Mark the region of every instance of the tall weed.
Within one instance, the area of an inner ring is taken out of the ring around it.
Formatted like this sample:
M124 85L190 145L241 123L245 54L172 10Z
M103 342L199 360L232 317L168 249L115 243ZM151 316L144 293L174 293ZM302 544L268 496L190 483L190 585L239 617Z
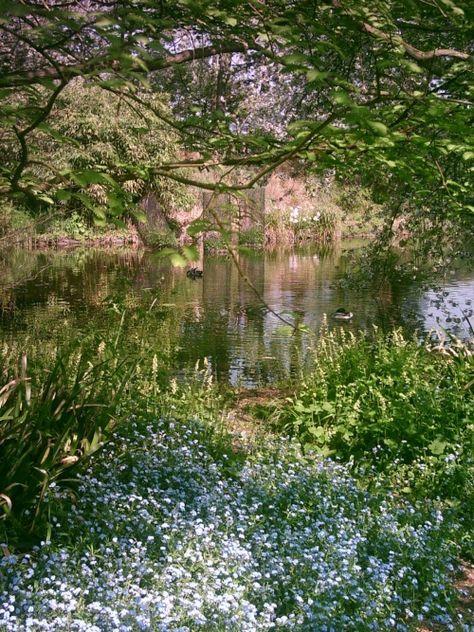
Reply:
M58 353L49 368L36 366L30 374L28 369L27 356L23 355L16 375L9 377L0 389L0 532L4 540L15 540L17 545L28 545L30 540L48 535L50 505L45 501L52 485L73 483L72 472L102 446L110 435L116 421L114 415L134 369L132 362L105 355L99 360L93 361L93 356L76 348Z

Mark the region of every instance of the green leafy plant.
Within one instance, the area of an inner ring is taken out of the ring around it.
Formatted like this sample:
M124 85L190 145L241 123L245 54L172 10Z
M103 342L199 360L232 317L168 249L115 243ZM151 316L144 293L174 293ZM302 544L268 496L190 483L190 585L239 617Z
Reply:
M347 334L342 331L325 332L318 348L314 369L299 387L295 396L276 406L274 417L279 427L297 436L305 447L352 463L361 480L370 487L382 483L417 501L428 498L436 498L454 515L461 526L458 537L463 556L470 559L474 558L474 422L474 356L468 347L453 340L451 346L432 351L429 346L405 338L397 331L385 336L377 332L372 336ZM374 466L379 471L381 479L374 478Z
M80 240L87 239L93 237L94 233L91 223L82 215L76 211L74 211L63 218L55 220L50 227L49 232L53 236L64 236Z
M352 336L340 330L325 334L318 350L314 370L305 380L295 396L289 399L279 412L279 422L305 444L319 448L322 452L346 459L377 456L383 460L400 459L407 463L425 454L440 457L458 444L467 446L472 437L474 359L468 350L460 350L457 357L447 358L412 340L405 339L397 330L387 337L381 334Z
M94 357L75 348L58 353L50 368L41 368L30 374L27 365L27 356L23 355L17 375L7 380L0 390L0 530L7 540L9 535L20 545L48 532L50 504L46 502L50 489L55 485L67 484L74 481L73 471L99 449L110 436L115 423L114 415L133 370L133 364L107 356L95 363L90 360Z
M253 227L241 232L239 235L239 244L244 245L263 246L265 238L263 231L257 227Z

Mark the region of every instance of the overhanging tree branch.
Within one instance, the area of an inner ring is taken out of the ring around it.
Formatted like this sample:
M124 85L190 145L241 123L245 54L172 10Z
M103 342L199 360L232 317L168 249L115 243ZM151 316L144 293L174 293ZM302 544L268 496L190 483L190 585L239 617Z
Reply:
M367 23L363 23L363 30L371 35L396 46L401 45L409 55L418 61L427 61L436 58L451 57L465 60L469 59L471 55L468 53L450 48L439 48L428 51L422 51L416 48L407 42L398 34L394 34L386 33L375 27Z
M6 73L0 80L0 87L15 87L40 83L46 79L58 79L62 78L69 80L78 76L93 76L106 72L120 72L125 64L118 59L110 59L106 54L102 56L87 60L80 64L71 65L67 64L57 65L53 67L24 71L17 71L13 73ZM194 49L189 49L157 59L147 60L144 68L143 63L128 57L126 71L145 72L152 72L162 70L177 65L187 63L194 60L203 59L224 53L245 53L249 48L240 42L233 41Z

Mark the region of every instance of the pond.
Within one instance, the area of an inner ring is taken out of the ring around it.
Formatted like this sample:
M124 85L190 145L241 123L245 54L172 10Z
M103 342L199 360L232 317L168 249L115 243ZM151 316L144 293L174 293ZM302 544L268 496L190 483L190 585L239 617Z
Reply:
M270 384L298 371L305 361L309 346L328 314L328 327L343 327L349 331L365 330L375 325L384 329L400 325L408 331L426 332L434 327L441 327L461 337L469 337L473 323L471 302L474 298L474 272L465 261L456 266L449 277L436 290L424 288L414 280L378 289L349 289L339 282L351 264L351 253L364 246L363 242L348 241L329 249L308 248L294 251L278 251L241 256L241 266L267 304L262 303L253 291L239 275L229 258L221 256L206 256L200 264L204 271L203 278L189 279L185 270L172 267L169 261L146 251L121 249L113 250L77 249L70 251L13 251L3 263L4 273L3 284L10 288L0 293L0 338L5 341L21 340L22 336L33 336L36 342L73 334L78 337L92 326L97 331L106 328L111 312L146 309L156 314L156 329L148 332L149 336L163 337L162 323L168 323L167 344L171 344L175 361L182 370L191 369L197 361L206 358L218 380L245 387ZM329 316L341 306L355 314L350 322L337 322ZM297 321L306 325L309 332L290 333L276 314L291 322Z

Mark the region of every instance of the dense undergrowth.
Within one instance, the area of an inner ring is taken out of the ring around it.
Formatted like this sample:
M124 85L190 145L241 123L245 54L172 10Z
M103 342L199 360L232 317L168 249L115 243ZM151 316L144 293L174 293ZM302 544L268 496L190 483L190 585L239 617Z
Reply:
M188 379L174 380L168 353L158 355L138 326L125 346L123 317L116 333L101 337L93 336L66 350L44 349L27 363L8 361L12 350L4 348L4 387L0 393L1 533L3 556L0 560L0 630L199 630L415 630L423 622L437 622L447 629L469 630L468 623L454 612L451 586L458 556L472 556L474 482L472 454L473 368L471 353L461 346L447 358L397 334L367 337L324 332L311 374L300 384L296 395L270 414L272 425L294 435L294 440L268 433L242 450L226 427L225 398L218 392L205 366Z
M0 623L5 630L219 630L414 630L421 620L435 620L448 626L461 623L451 610L449 585L457 551L453 542L456 526L444 518L435 502L410 502L387 490L376 477L371 490L363 489L346 467L313 454L303 455L297 446L284 440L268 440L245 459L233 457L232 444L205 423L189 420L131 418L80 478L77 502L71 506L60 487L51 487L46 501L55 504L53 540L42 544L26 556L8 556L1 561Z
M393 477L404 494L418 498L423 496L442 499L456 510L465 527L463 536L464 552L471 558L474 553L474 355L467 346L454 340L446 347L429 343L420 344L396 331L387 336L376 331L371 335L351 335L342 329L324 333L319 342L313 369L297 387L296 394L279 407L273 418L277 427L294 436L308 449L352 463L356 467L372 466Z

